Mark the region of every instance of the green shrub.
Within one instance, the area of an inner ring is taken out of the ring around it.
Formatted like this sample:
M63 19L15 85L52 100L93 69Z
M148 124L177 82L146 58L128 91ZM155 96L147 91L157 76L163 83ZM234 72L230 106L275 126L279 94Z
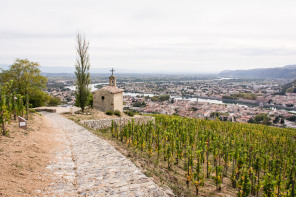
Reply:
M57 97L51 96L50 95L48 102L48 106L56 106L61 104L61 99Z
M158 96L154 95L156 96L151 97L151 101L156 102L162 101L160 102L162 102L170 99L170 95L162 95Z
M108 115L112 116L114 113L112 110L108 110L104 113L107 115Z
M131 111L125 111L125 112L128 116L133 117L135 114L135 112Z
M222 99L229 99L236 100L241 98L243 99L252 100L256 100L257 98L257 94L251 93L236 93L238 94L224 95L223 94Z
M121 117L121 112L119 110L115 110L114 113L114 115Z
M293 115L289 117L288 116L287 120L296 122L296 115Z
M35 91L29 95L29 103L33 106L31 107L36 107L45 106L50 97L50 96L46 94L46 93L41 90L37 90Z
M133 107L146 107L146 103L144 101L142 102L137 102L133 103Z

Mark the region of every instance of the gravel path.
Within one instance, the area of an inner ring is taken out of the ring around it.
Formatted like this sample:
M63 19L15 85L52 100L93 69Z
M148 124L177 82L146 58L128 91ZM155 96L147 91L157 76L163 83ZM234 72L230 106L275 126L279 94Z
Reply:
M47 167L55 173L55 180L51 187L45 195L52 196L167 196L151 179L147 177L129 160L111 146L110 144L74 122L56 113L49 113L43 112L42 114L51 122L55 128L61 131L58 137L62 145L62 150L57 152L56 159Z

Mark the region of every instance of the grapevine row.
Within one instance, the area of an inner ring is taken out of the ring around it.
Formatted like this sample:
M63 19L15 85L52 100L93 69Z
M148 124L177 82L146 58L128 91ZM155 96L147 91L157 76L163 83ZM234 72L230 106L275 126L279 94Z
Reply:
M238 196L295 196L296 158L296 131L293 129L283 129L261 125L214 121L173 116L161 115L155 115L155 122L150 122L146 124L137 124L133 121L121 127L112 122L111 133L113 138L117 139L131 147L137 149L151 157L156 154L158 160L166 161L168 170L183 164L182 168L186 171L185 175L187 187L194 186L196 195L198 195L200 188L204 186L206 181L213 181L216 186L217 191L221 191L223 182L226 177L231 178L231 186L236 189Z

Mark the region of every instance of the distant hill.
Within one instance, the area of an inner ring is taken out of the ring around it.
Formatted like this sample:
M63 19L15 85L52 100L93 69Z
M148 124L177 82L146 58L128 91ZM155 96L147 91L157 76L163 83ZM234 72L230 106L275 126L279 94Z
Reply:
M296 93L296 80L293 81L284 85L282 88L281 94L285 94L286 92L291 93Z
M264 79L267 78L286 79L292 79L296 78L296 65L289 65L282 67L268 68L264 68L245 70L227 70L220 72L222 73L217 74L222 77L228 77L247 78L260 78Z

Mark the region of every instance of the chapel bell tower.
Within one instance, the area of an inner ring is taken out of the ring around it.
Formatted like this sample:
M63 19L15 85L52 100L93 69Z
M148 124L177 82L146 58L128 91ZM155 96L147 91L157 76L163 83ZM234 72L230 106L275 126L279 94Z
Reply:
M109 78L109 86L116 86L116 77L114 77L113 72L115 71L112 67L111 73L112 71L112 74Z
M112 75L109 78L109 85L102 88L93 92L93 106L94 108L104 112L108 110L112 110L113 111L118 110L121 112L123 112L123 94L124 90L117 87L116 86L116 78L113 74L114 70L115 71L112 67L111 73L112 71Z

